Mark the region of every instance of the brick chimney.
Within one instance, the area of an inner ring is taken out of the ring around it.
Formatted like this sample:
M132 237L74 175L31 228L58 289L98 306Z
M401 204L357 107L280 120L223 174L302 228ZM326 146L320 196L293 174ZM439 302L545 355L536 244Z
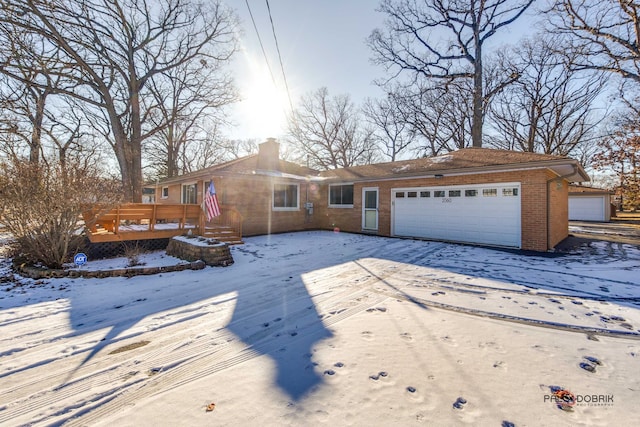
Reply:
M275 138L269 138L263 143L259 144L259 147L257 169L264 170L278 170L279 154L279 144Z

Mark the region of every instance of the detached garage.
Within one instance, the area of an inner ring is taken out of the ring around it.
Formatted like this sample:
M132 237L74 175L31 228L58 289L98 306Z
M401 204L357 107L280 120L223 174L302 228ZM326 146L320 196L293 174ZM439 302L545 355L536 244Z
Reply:
M611 218L611 192L605 190L590 187L576 186L571 185L569 189L569 220L580 221L609 222Z

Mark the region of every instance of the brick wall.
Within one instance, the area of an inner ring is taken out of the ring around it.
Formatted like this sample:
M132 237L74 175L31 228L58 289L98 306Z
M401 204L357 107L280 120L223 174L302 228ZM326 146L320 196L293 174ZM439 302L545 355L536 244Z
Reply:
M548 180L555 177L551 171L539 170L478 174L472 175L446 176L439 179L427 178L361 183L354 184L354 202L352 208L328 208L328 185L311 182L299 182L300 194L299 209L292 211L277 211L272 208L273 182L288 182L283 178L258 176L214 178L220 203L235 206L243 217L243 234L247 236L310 229L340 229L347 232L362 232L362 195L364 187L378 187L379 207L378 230L374 234L391 236L391 189L403 187L424 187L519 182L521 186L521 216L522 248L528 250L547 251L568 236L568 187L566 181L561 181L559 185L554 181L547 185ZM171 185L169 199L156 199L162 202L175 203L180 201L180 185ZM309 216L303 206L306 201L314 203L314 213ZM198 204L202 196L202 182L198 182ZM546 220L550 211L550 221Z
M548 250L547 241L547 184L548 173L544 170L527 171L451 176L438 179L432 178L411 179L391 181L380 181L376 183L355 183L354 188L354 204L352 209L327 207L327 185L321 189L323 204L315 211L320 215L316 220L319 228L330 229L337 227L344 231L351 232L362 232L362 195L363 187L377 187L379 191L379 224L377 234L387 236L391 236L391 188L414 187L423 187L512 182L521 182L521 216L522 248L527 250L544 251ZM562 212L562 205L554 211L553 246L567 236L568 223L561 222ZM562 204L562 192L557 192L556 197L552 203ZM565 199L564 206L565 211L567 203Z
M568 236L568 194L569 188L567 180L554 180L549 183L549 213L550 217L549 222L549 249L554 247ZM551 179L555 177L551 172L548 172L548 178Z
M243 219L243 235L247 236L294 231L317 228L304 207L304 203L308 200L314 202L314 206L318 206L317 197L317 187L315 191L307 182L299 182L299 192L298 209L290 211L273 210L272 192L274 183L295 183L295 181L269 177L261 176L246 178L236 178L226 177L215 181L216 188L220 188L219 197L221 203L236 207Z

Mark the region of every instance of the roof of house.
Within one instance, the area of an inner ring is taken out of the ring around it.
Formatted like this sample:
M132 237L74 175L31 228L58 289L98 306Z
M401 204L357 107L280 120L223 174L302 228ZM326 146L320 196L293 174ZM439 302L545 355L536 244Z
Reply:
M241 175L263 175L278 176L294 178L300 178L313 176L317 176L319 172L315 170L290 162L284 160L278 159L273 166L269 170L261 169L258 163L259 159L259 154L255 154L226 162L176 177L165 179L160 182L166 184L191 180L208 179L214 176Z
M535 168L548 168L572 182L578 182L589 181L589 177L577 161L571 158L552 155L483 148L466 148L434 157L428 157L417 159L374 164L325 171L321 172L320 176L330 180L351 181L365 181L375 179L393 179L439 175L448 175L473 172L487 172L530 169Z
M611 195L615 193L609 190L587 186L577 185L569 185L569 195L604 195L608 194Z
M162 184L167 184L191 180L208 179L214 176L264 175L298 179L315 179L333 182L338 181L347 182L366 181L447 175L547 168L571 182L583 182L591 180L577 161L571 158L552 155L485 148L466 148L433 157L373 164L329 170L320 172L297 164L279 159L271 163L268 170L260 167L258 153L176 177L163 180Z

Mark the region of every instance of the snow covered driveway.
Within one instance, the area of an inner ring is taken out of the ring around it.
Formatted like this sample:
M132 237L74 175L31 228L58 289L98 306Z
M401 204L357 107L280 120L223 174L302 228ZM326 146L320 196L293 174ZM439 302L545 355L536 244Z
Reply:
M533 256L515 252L439 243L325 232L308 232L247 238L245 245L233 247L234 266L127 278L91 279L57 279L42 283L27 281L21 286L2 286L0 303L0 425L317 425L325 423L332 425L505 425L600 425L640 421L635 405L640 394L640 250L634 246L595 242L574 254ZM559 409L547 399L554 387L566 388L577 395L613 396L607 405L582 402L569 411ZM149 266L173 263L177 260L158 253L144 257ZM88 263L101 268L124 266L125 259ZM215 410L207 412L205 407L215 402Z

